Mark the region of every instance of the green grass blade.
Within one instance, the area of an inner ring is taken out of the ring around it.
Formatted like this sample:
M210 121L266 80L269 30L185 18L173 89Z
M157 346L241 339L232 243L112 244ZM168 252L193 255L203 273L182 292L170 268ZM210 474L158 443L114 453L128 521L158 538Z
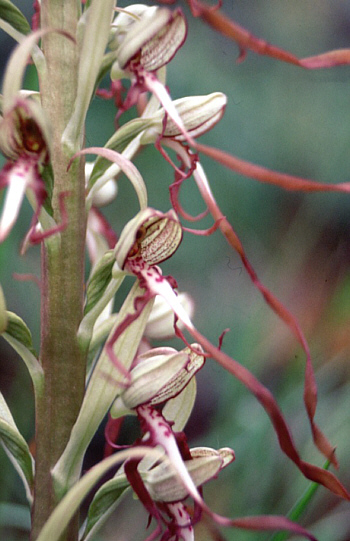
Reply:
M300 517L307 507L311 501L316 492L320 485L316 482L312 482L307 488L301 496L296 502L286 516L291 520L297 522ZM279 532L271 537L269 541L285 541L288 537L289 533L287 532ZM331 461L327 460L323 466L323 469L328 470Z

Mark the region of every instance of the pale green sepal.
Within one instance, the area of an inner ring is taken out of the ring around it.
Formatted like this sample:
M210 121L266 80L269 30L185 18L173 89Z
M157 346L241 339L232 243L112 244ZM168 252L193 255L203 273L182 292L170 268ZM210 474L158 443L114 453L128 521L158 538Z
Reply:
M196 378L192 378L185 388L174 398L167 401L162 411L165 418L168 422L173 422L172 428L174 432L179 432L183 430L192 412L196 396L197 387Z
M196 353L188 347L180 352L187 355L187 359L185 365L177 370L172 372L171 377L163 387L159 389L155 396L148 402L152 405L156 405L161 404L177 396L188 384L195 375L203 366L205 362L205 356ZM203 351L200 345L196 344L192 344L191 346L202 352Z
M18 430L10 411L2 394L0 392L0 440L6 452L10 458L23 481L25 487L27 499L31 505L32 501L32 497L31 493L34 481L34 460L27 444L23 437Z
M85 118L95 87L96 82L109 38L110 28L115 5L115 0L93 0L86 15L87 21L84 32L84 36L80 54L77 96L73 114L62 137L62 143L74 151L79 144L84 132L84 126Z
M144 131L151 128L154 124L158 125L159 120L155 121L151 118L138 118L132 120L121 126L105 144L105 148L107 148L121 153L133 139L139 135ZM90 190L99 178L111 167L110 160L98 155L95 164L89 179L88 188Z
M122 500L123 496L126 495L129 484L125 474L123 473L117 475L112 479L103 484L101 488L96 493L90 505L88 512L87 519L83 535L80 541L93 541L94 537L99 530L103 526L105 522Z
M157 9L151 8L145 11L140 18L132 23L125 35L124 39L117 50L117 54L118 64L122 70L128 63L135 55L141 51L142 47L153 39L156 35L164 30L171 19L171 11L166 8L158 8ZM115 79L113 67L111 73L111 78Z
M105 459L92 468L78 481L74 485L67 493L54 510L42 529L36 541L58 541L72 518L85 498L103 475L107 473L109 469L121 462L129 458L141 458L148 455L160 459L164 457L164 453L147 447L140 447L124 450Z
M111 78L114 79L119 69L128 69L130 63L138 54L137 61L146 71L155 71L170 61L184 42L187 34L187 26L185 18L180 10L171 11L166 8L159 8L154 11L149 10L145 11L138 21L131 25L117 51L117 61L111 70Z
M119 11L112 24L111 35L109 44L109 48L112 50L118 49L121 43L122 43L132 27L141 17L146 16L150 20L155 14L159 7L155 6L150 7L144 4L133 4Z
M28 34L32 30L27 20L20 10L11 2L8 0L0 0L0 19L6 22L13 28L17 31L24 35Z
M169 375L159 366L164 360L167 365L162 368L175 369L180 368L177 373L178 377L181 373L181 367L183 366L182 356L171 354L172 348L156 348L169 351L167 360L163 354L163 360L160 355L153 366L155 373L151 369L147 375L147 361L143 360L140 364L139 374L135 374L137 366L131 373L132 381L130 388L115 400L110 410L110 414L112 418L118 418L127 415L135 415L135 410L130 409L136 405L131 402L132 396L139 401L146 401L148 397L152 404L151 396L153 387L157 387L160 393L161 387L172 382L174 378L174 374ZM186 424L193 408L196 396L196 379L192 377L181 392L180 392L173 398L167 399L162 411L165 419L172 423L173 430L176 432L182 431ZM140 389L138 393L134 391L137 383L145 383L145 387ZM148 377L152 382L148 384L146 381ZM158 367L160 373L157 373L157 365ZM124 403L124 395L127 396ZM142 372L145 373L143 378Z
M147 338L162 340L175 337L174 318L174 312L164 298L157 295L155 301L145 332ZM191 297L186 293L178 293L177 297L178 301L186 312L191 319L194 312L194 303ZM179 320L178 327L182 330L183 326Z
M70 439L64 452L54 468L53 473L58 495L64 494L68 488L79 476L82 462L86 449L111 405L121 391L121 383L124 379L124 374L114 365L104 347L90 379L85 395L83 403L76 422L72 430ZM153 298L143 310L139 317L129 325L116 341L113 349L116 357L125 370L129 369L138 349L153 303ZM130 291L119 313L115 326L112 330L112 334L118 326L125 320L126 316L135 312L134 302L136 298L143 295L144 291L136 281Z
M40 50L37 46L37 42L41 38L43 34L48 32L47 28L46 30L39 30L25 37L12 53L6 68L3 83L3 107L4 111L10 110L19 91L20 91L28 60L31 53L36 49L36 55L40 57L42 54Z
M227 102L227 98L223 93L215 92L208 95L200 96L195 96L185 97L172 102L182 120L186 130L193 138L199 137L213 127L222 118ZM165 137L175 138L181 141L185 140L184 136L172 119L168 116L165 128L162 134ZM165 111L163 107L156 113L155 118L164 119Z
M141 174L133 163L129 158L122 154L110 149L102 147L89 147L91 148L86 148L79 152L78 155L93 153L102 156L117 165L120 170L127 176L134 188L138 198L141 211L147 207L147 189ZM110 180L111 176L105 180Z

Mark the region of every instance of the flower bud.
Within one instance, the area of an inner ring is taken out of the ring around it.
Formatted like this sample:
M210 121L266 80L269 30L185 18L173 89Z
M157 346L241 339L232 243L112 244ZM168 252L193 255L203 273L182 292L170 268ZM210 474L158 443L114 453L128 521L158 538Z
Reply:
M121 397L124 404L128 409L134 409L144 404L155 405L162 404L178 395L186 386L199 369L203 366L205 360L204 356L198 354L188 348L178 352L171 348L155 348L138 357L138 364L131 370L130 375L131 382L127 389L123 392ZM197 350L201 347L196 344L192 344Z
M123 269L129 258L141 257L149 266L156 265L169 258L177 249L182 239L182 230L181 225L174 211L164 213L148 208L138 213L124 228L115 249L115 255L119 268Z
M115 198L117 194L118 190L117 182L113 176L108 180L95 191L93 196L92 201L93 206L100 207L105 206L111 203ZM85 165L85 178L86 186L88 186L90 176L94 167L94 162L87 162Z
M153 500L165 502L176 502L185 499L188 495L188 491L185 485L179 478L171 462L167 461L160 464L144 474L144 483ZM224 448L217 451L213 449L204 447L190 449L192 460L183 461L194 483L197 487L202 485L218 475L220 471L234 460L234 452L228 448Z

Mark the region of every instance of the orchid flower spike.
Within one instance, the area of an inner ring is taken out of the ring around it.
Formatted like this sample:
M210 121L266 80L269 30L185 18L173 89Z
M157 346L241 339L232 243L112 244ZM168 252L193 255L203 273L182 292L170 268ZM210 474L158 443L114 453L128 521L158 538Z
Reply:
M20 207L27 188L30 188L33 192L37 203L36 216L38 215L47 195L45 185L41 175L43 167L49 162L49 130L41 109L37 102L29 98L24 98L19 95L10 109L5 111L0 121L0 150L8 160L0 173L0 188L8 187L0 222L0 243L6 238L18 216Z

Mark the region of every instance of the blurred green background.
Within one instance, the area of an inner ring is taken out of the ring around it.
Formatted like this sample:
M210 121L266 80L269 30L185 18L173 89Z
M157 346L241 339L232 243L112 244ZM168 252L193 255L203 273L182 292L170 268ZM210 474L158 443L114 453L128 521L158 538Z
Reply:
M338 450L340 480L350 487L350 423L349 362L350 282L349 195L327 193L307 195L287 192L238 176L203 156L202 161L220 207L235 228L258 275L299 320L310 344L319 387L318 423ZM330 70L308 71L248 52L245 62L237 65L238 47L189 15L186 6L182 6L188 15L189 29L188 40L168 67L168 84L173 98L222 90L229 99L224 118L202 141L269 168L326 182L349 182L349 156L350 66ZM217 231L212 237L197 237L185 232L183 244L173 258L162 265L165 273L175 276L180 290L190 292L196 303L195 325L215 343L225 327L231 329L224 339L224 350L252 371L274 393L288 421L303 458L322 466L323 458L314 450L302 401L304 355L288 329L273 314L249 280L238 258ZM192 446L233 447L237 460L204 490L207 502L214 510L231 517L264 513L285 514L309 484L279 450L268 416L244 388L210 359L198 377L198 400L186 431ZM344 0L238 0L224 3L224 11L254 34L301 57L350 45L350 3ZM12 273L30 273L40 276L40 248L32 248L21 258L18 250L31 220L29 205L24 203L20 220L0 249L0 278L6 294L8 308L23 317L32 331L35 344L39 345L40 319L39 291L34 283L15 280ZM29 442L33 437L34 407L30 380L20 360L2 340L0 344L0 388L10 405L19 428ZM8 541L27 540L24 491L5 454L0 449L0 538ZM301 521L322 541L350 541L350 507L321 488ZM168 187L174 177L171 169L154 148L148 148L135 159L149 189L149 205L164 211L170 209ZM130 498L112 518L97 541L144 540L147 519L138 503ZM89 116L86 136L87 146L103 145L113 131L114 105L95 97ZM104 211L118 232L137 210L137 199L128 183L120 178L118 199ZM182 189L182 204L194 213L204 208L191 180ZM249 541L269 539L269 534L224 530L226 540ZM91 463L102 456L103 440L102 433L88 453ZM206 522L197 527L197 541L211 539ZM0 42L3 58L11 46L11 41Z

